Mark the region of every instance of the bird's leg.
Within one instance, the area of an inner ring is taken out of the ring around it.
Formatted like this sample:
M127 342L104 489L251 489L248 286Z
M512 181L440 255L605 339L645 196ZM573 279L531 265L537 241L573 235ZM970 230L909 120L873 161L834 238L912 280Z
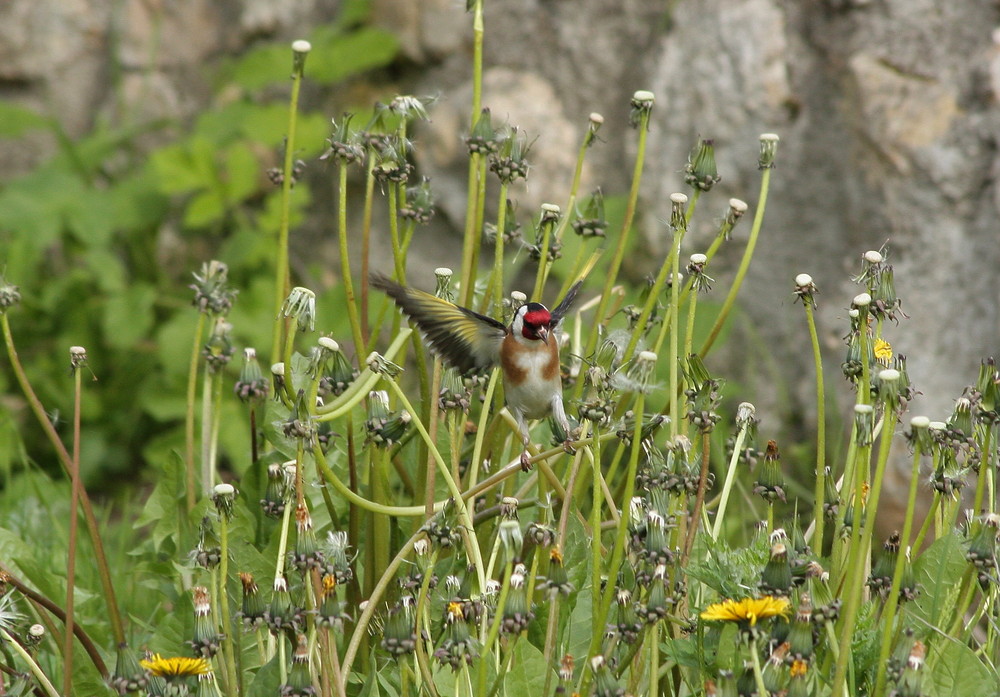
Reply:
M511 409L518 425L519 432L522 438L523 448L520 458L520 465L523 472L529 472L532 467L529 450L530 438L529 430L527 421L519 410Z
M576 451L572 444L569 421L565 412L561 393L556 393L552 399L552 413L554 418L559 424L565 436L563 447L566 453L573 455Z

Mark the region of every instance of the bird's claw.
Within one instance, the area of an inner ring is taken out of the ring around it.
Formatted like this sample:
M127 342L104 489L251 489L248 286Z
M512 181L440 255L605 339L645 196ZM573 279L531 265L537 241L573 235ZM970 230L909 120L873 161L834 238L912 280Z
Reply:
M566 453L572 455L576 454L576 450L573 444L573 440L568 439L563 442L563 448Z
M532 464L529 452L526 450L521 453L520 460L520 465L523 472L528 473L532 468Z

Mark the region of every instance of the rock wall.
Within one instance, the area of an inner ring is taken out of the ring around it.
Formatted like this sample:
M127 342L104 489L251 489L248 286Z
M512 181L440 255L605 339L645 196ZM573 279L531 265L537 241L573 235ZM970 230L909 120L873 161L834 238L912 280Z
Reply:
M590 111L602 113L607 122L590 156L588 182L611 192L626 190L635 139L626 126L629 96L638 88L657 94L644 189L644 230L651 251L664 249L669 193L683 189L679 170L698 135L716 140L722 182L701 205L721 212L729 195L746 199L754 208L759 177L756 168L757 134L772 130L782 137L764 231L755 265L741 295L747 319L741 328L774 358L746 394L783 411L807 407L813 383L801 311L791 306L792 278L801 271L811 273L822 291L820 321L833 371L840 362L845 310L856 289L846 279L858 269L861 252L887 244L908 319L889 332L923 394L912 411L944 419L962 386L974 380L981 357L1000 354L1000 266L997 135L1000 131L1000 8L981 0L618 0L487 0L485 106L539 138L522 210L534 211L543 200L563 201L573 153ZM209 65L266 37L294 38L338 13L337 0L204 0L109 3L92 0L10 0L0 5L0 95L57 114L70 135L83 133L99 118L127 109L151 116L189 116L210 102ZM457 134L467 127L471 20L456 0L372 0L375 21L400 36L404 55L390 91L442 94L430 127L421 132L424 170L433 174L445 214L460 220L465 182ZM24 171L45 156L53 144L37 138L0 144L6 175ZM725 278L740 253L735 246L721 256L714 275ZM706 231L698 229L689 237L688 252L701 251ZM628 270L637 275L649 270L635 263Z

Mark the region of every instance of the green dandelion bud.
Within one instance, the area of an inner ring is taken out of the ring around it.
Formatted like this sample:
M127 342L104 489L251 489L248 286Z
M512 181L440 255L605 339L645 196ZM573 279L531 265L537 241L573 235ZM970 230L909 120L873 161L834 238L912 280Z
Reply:
M232 344L231 335L232 325L222 317L217 317L210 334L207 342L203 348L202 354L211 373L216 373L222 370L229 362L235 350Z
M283 362L279 362L271 365L271 370L273 393L275 396L275 400L279 400L281 395L284 393L285 383L285 366Z
M758 478L753 489L753 493L759 495L769 503L773 503L775 500L786 501L786 497L784 488L785 484L780 465L780 456L776 441L770 440L767 445L763 461L758 474Z
M995 359L991 357L982 361L976 385L976 391L980 394L979 409L986 414L986 420L992 424L998 420L997 411L1000 406L1000 376Z
M453 671L457 671L464 665L471 665L475 657L479 656L479 643L472 634L465 608L462 602L454 600L447 603L445 610L444 624L445 628L444 637L441 643L432 655L442 664L451 667Z
M701 253L691 254L686 270L692 282L692 286L696 291L707 292L711 290L714 279L704 273L704 268L708 261L708 257Z
M505 551L507 559L515 559L519 554L523 544L523 534L521 530L520 525L516 519L503 519L498 526L498 533L499 539Z
M899 533L894 531L883 543L883 550L876 560L868 579L868 587L884 599L886 598L890 589L898 556L900 552L900 540Z
M197 687L195 693L195 697L216 697L219 693L219 689L215 683L214 673L210 672L206 672L197 676Z
M510 184L519 179L526 179L529 169L529 163L526 159L531 147L524 132L515 127L505 127L500 133L496 150L489 154L489 168L503 183Z
M294 552L290 556L290 561L301 573L310 569L322 567L323 556L316 538L311 515L305 503L301 503L297 507L295 512L296 530L297 534Z
M262 596L252 574L242 571L239 575L242 588L242 602L240 616L244 624L249 628L255 628L263 624L266 607Z
M668 615L670 604L667 597L665 585L666 568L664 564L659 564L655 568L645 605L642 609L641 615L647 624L654 624Z
M195 586L192 590L194 605L194 613L195 619L193 640L189 643L197 656L210 659L218 652L223 636L217 633L212 621L210 598L207 587Z
M349 555L350 548L348 542L348 534L344 531L329 531L321 551L322 557L325 561L324 574L333 576L337 584L342 585L349 583L353 578L352 559Z
M697 190L708 191L722 179L718 174L715 156L714 141L710 139L701 139L689 155L688 162L685 168L685 183Z
M380 447L387 447L399 441L405 435L411 421L411 415L405 410L390 412L387 391L370 391L368 403L368 417L365 423L365 427L368 435L368 441Z
M231 520L233 515L236 490L231 484L224 483L214 486L212 500L220 516L227 520Z
M749 208L745 201L738 199L732 197L729 201L729 207L720 224L716 237L727 241L731 239L733 229Z
M769 133L764 133L759 136L760 150L758 160L758 169L769 169L775 167L775 157L778 143L780 139L777 134Z
M814 644L812 620L813 609L809 593L803 593L787 639L789 646L789 655L794 659L804 660L808 661L812 657L814 650Z
M966 438L970 437L974 434L973 419L973 402L968 396L962 396L956 400L954 409L947 423L949 430L954 434L960 438Z
M396 377L403 372L403 368L393 363L377 352L373 352L368 355L365 361L366 366L372 371L384 377L392 379Z
M760 585L761 591L767 594L777 596L786 596L792 584L792 573L785 544L778 542L772 545L769 559L762 572ZM767 460L767 455L765 455L765 463Z
M316 297L314 292L304 287L294 287L283 303L280 314L284 317L295 319L299 332L313 331L315 326L316 312Z
M926 649L922 641L915 641L911 650L904 669L895 689L892 693L893 697L921 697L926 694L923 689L923 668Z
M120 695L137 692L144 689L148 682L148 674L141 666L136 652L130 649L126 643L122 642L118 646L114 672L109 682L111 688Z
M259 502L266 516L273 518L280 518L291 492L284 470L280 464L270 464L267 469L267 476L268 480L264 496Z
M350 130L350 123L354 115L349 113L344 113L340 123L332 119L333 132L327 139L328 149L318 158L323 161L333 158L338 159L342 165L347 165L361 160L364 155L364 150L360 143L358 132Z
M636 357L625 375L617 372L614 382L615 387L626 392L649 392L654 386L652 381L655 375L656 353L649 351L641 351Z
M509 635L517 635L526 630L535 615L530 609L525 586L525 571L523 565L518 565L515 571L510 577L508 594L503 610L501 629L502 633Z
M390 655L399 660L413 653L416 647L415 617L411 603L401 601L390 609L385 623L381 645Z
M427 97L419 98L412 95L398 95L391 100L388 106L390 111L400 116L407 121L418 119L426 121L430 120L425 104L431 104L436 101L436 97Z
M10 308L20 303L21 299L21 295L19 291L19 287L7 281L3 274L0 274L0 313L5 313Z
M244 359L239 378L234 387L234 391L242 402L256 405L262 402L267 396L270 384L264 377L258 361L255 349L249 347L244 349Z
M997 568L996 550L998 535L998 528L1000 528L1000 515L991 513L983 517L976 533L970 541L966 555L966 559L981 573L987 573Z
M319 625L333 628L342 631L344 623L350 620L350 615L346 612L343 602L338 598L337 588L338 584L336 578L329 573L322 576L322 591L320 604L317 611L316 620Z
M879 371L877 375L877 383L872 386L877 389L879 396L885 404L887 409L898 410L901 408L900 392L900 379L901 375L899 371L891 368Z
M608 666L603 655L598 654L590 659L590 667L593 674L594 685L594 689L593 693L594 697L624 697L626 694L626 690L618 684L613 672Z
M399 209L399 216L404 219L413 220L416 224L425 225L429 223L434 216L435 208L435 201L430 186L430 179L422 176L420 183L416 186L407 188L405 194L405 199Z
M687 223L685 213L686 206L688 202L688 196L682 193L672 193L669 198L671 205L671 214L669 224L670 228L675 231L682 231L687 229Z
M911 429L907 436L914 450L923 455L927 455L931 454L933 446L933 441L930 434L929 427L931 422L929 418L925 416L915 416L910 419L910 425Z
M874 421L874 409L871 405L863 404L857 404L854 408L854 417L856 438L858 446L866 446L871 445L873 441Z
M637 128L643 125L648 129L648 120L655 100L655 96L652 92L644 90L639 90L634 93L630 101L630 106L629 123L631 127Z
M285 684L280 687L280 697L311 697L317 693L312 684L309 667L309 647L307 637L303 634L298 634L296 638L296 647L292 660L292 665Z
M573 221L572 226L575 232L582 237L605 237L608 224L605 218L605 211L603 193L599 187L592 194L580 215Z
M819 292L812 278L809 274L798 274L795 278L795 289L794 293L798 299L802 300L803 304L815 308L816 306L815 295Z
M195 293L193 303L201 312L212 315L226 315L232 307L234 297L239 292L228 285L228 266L222 262L213 260L203 264L199 273L193 273L195 283L189 286Z
M199 527L199 540L197 546L191 553L191 557L197 565L207 569L214 569L221 562L221 543L215 531L212 519L206 515L201 520Z
M305 40L296 40L291 45L293 53L293 75L300 77L303 75L306 57L312 48L310 42Z
M471 133L466 139L466 143L470 153L489 154L496 151L498 137L496 132L492 125L491 114L489 108L483 108L472 129Z
M874 289L878 277L882 270L882 265L884 261L884 256L881 252L874 250L868 250L862 256L862 268L861 273L851 279L855 282L864 285L870 289Z
M568 597L572 592L574 587L569 580L567 572L563 564L563 555L561 551L558 547L552 547L549 553L549 562L548 576L539 584L539 588L547 592L550 598L560 595Z
M271 600L264 616L265 621L273 634L278 634L283 631L295 630L301 618L293 605L285 576L277 576L274 581Z
M299 390L292 411L287 419L281 423L282 433L289 439L299 439L308 443L316 433L316 426L307 403L307 397L304 390Z

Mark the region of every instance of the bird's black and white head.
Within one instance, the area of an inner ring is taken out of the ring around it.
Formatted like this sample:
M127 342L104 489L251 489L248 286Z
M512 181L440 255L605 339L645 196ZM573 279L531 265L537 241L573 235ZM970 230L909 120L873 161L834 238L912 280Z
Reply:
M553 327L552 315L545 306L536 302L530 302L518 308L512 323L511 332L517 339L529 342L536 341L548 342L549 335Z

